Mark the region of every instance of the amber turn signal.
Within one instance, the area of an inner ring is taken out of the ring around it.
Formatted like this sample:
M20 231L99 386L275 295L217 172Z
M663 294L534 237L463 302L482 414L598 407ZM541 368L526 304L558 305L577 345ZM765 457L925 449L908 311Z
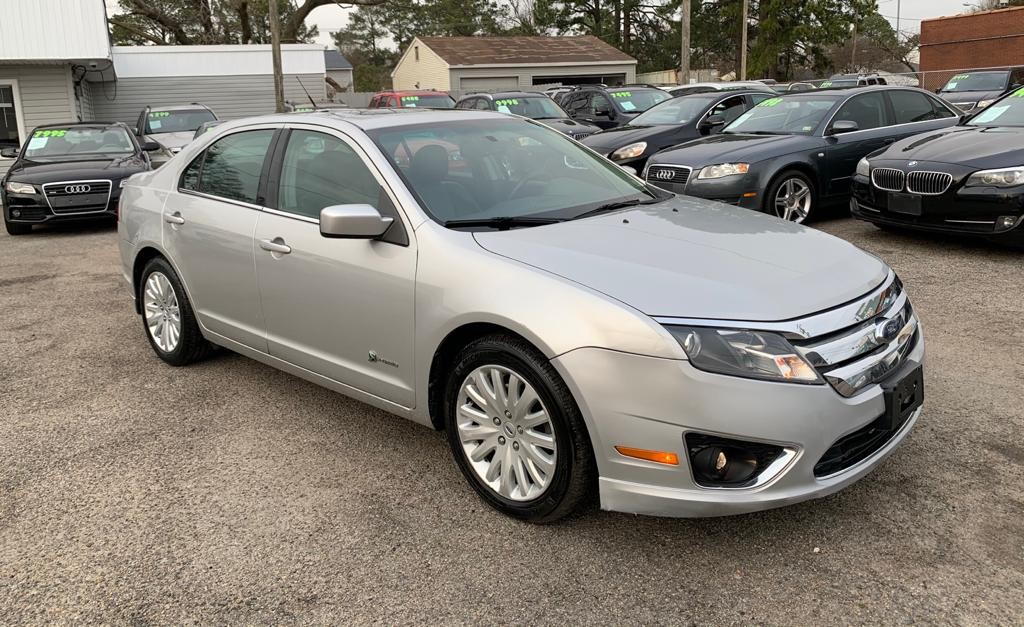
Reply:
M622 446L615 446L616 451L623 456L669 465L678 465L679 461L678 455L675 453L640 449Z

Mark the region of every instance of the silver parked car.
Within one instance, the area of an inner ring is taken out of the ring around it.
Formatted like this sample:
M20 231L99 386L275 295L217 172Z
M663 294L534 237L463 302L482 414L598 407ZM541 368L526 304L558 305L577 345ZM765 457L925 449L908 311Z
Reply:
M119 238L124 271L151 346L166 363L183 366L221 346L447 433L456 462L480 497L502 512L535 522L552 521L572 512L596 494L605 509L658 515L705 516L751 512L830 494L865 476L906 437L921 412L923 333L900 281L882 261L834 237L763 214L655 189L563 135L533 121L488 112L354 110L254 118L222 124L188 145L163 168L131 177L121 196Z

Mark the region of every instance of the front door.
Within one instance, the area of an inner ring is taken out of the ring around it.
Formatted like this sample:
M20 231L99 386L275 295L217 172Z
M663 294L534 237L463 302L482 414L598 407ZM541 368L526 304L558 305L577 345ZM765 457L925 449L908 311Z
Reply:
M275 209L261 213L256 229L256 265L270 354L313 372L406 407L414 405L414 300L416 250L392 201L360 149L341 136L297 127L288 133L279 171L270 177L279 181ZM321 236L318 221L322 208L345 204L369 204L396 220L392 227L401 237L390 231L384 236L392 241L357 239L329 239Z
M895 132L888 127L893 124L882 91L872 91L852 97L840 107L831 121L830 126L838 121L852 121L857 123L858 130L832 136L826 154L829 181L827 190L830 195L846 195L850 193L852 178L858 161L868 154L893 142L895 138Z
M163 210L163 244L184 281L199 321L206 329L260 351L267 350L253 258L253 236L262 203L261 180L265 159L276 129L264 127L232 133L214 142L185 169L177 190L168 197Z

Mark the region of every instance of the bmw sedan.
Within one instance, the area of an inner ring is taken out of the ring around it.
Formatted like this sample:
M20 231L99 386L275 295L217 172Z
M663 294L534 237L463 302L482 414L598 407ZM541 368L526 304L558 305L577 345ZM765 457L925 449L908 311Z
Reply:
M800 223L814 216L820 206L847 203L856 166L860 158L899 139L922 132L952 126L958 121L958 113L940 99L920 89L873 86L848 89L795 93L764 100L726 127L721 134L695 140L656 154L649 159L645 177L649 182L671 191L726 202Z
M1020 88L954 127L910 137L864 159L858 165L851 208L854 216L883 227L898 227L929 231L940 231L979 235L1024 246L1024 88Z
M881 260L829 235L769 216L657 190L542 123L481 111L348 111L245 119L222 124L186 147L163 168L131 179L123 194L118 235L123 273L154 354L174 367L194 363L218 345L445 433L456 464L479 497L502 513L543 523L571 514L596 496L604 509L657 515L710 516L763 510L833 493L867 475L907 437L922 411L924 339L902 281Z
M775 92L748 91L717 91L676 97L659 103L622 126L597 133L582 140L584 144L619 164L642 171L650 155L685 141L716 133L754 105L773 96Z

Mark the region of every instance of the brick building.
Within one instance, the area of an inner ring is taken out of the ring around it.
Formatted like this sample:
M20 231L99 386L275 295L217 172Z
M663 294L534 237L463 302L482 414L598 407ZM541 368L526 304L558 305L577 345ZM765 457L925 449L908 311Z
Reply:
M936 18L922 21L920 39L920 70L924 72L922 86L927 89L935 89L942 86L950 77L952 70L992 67L1005 67L1011 65L1024 65L1024 6Z

